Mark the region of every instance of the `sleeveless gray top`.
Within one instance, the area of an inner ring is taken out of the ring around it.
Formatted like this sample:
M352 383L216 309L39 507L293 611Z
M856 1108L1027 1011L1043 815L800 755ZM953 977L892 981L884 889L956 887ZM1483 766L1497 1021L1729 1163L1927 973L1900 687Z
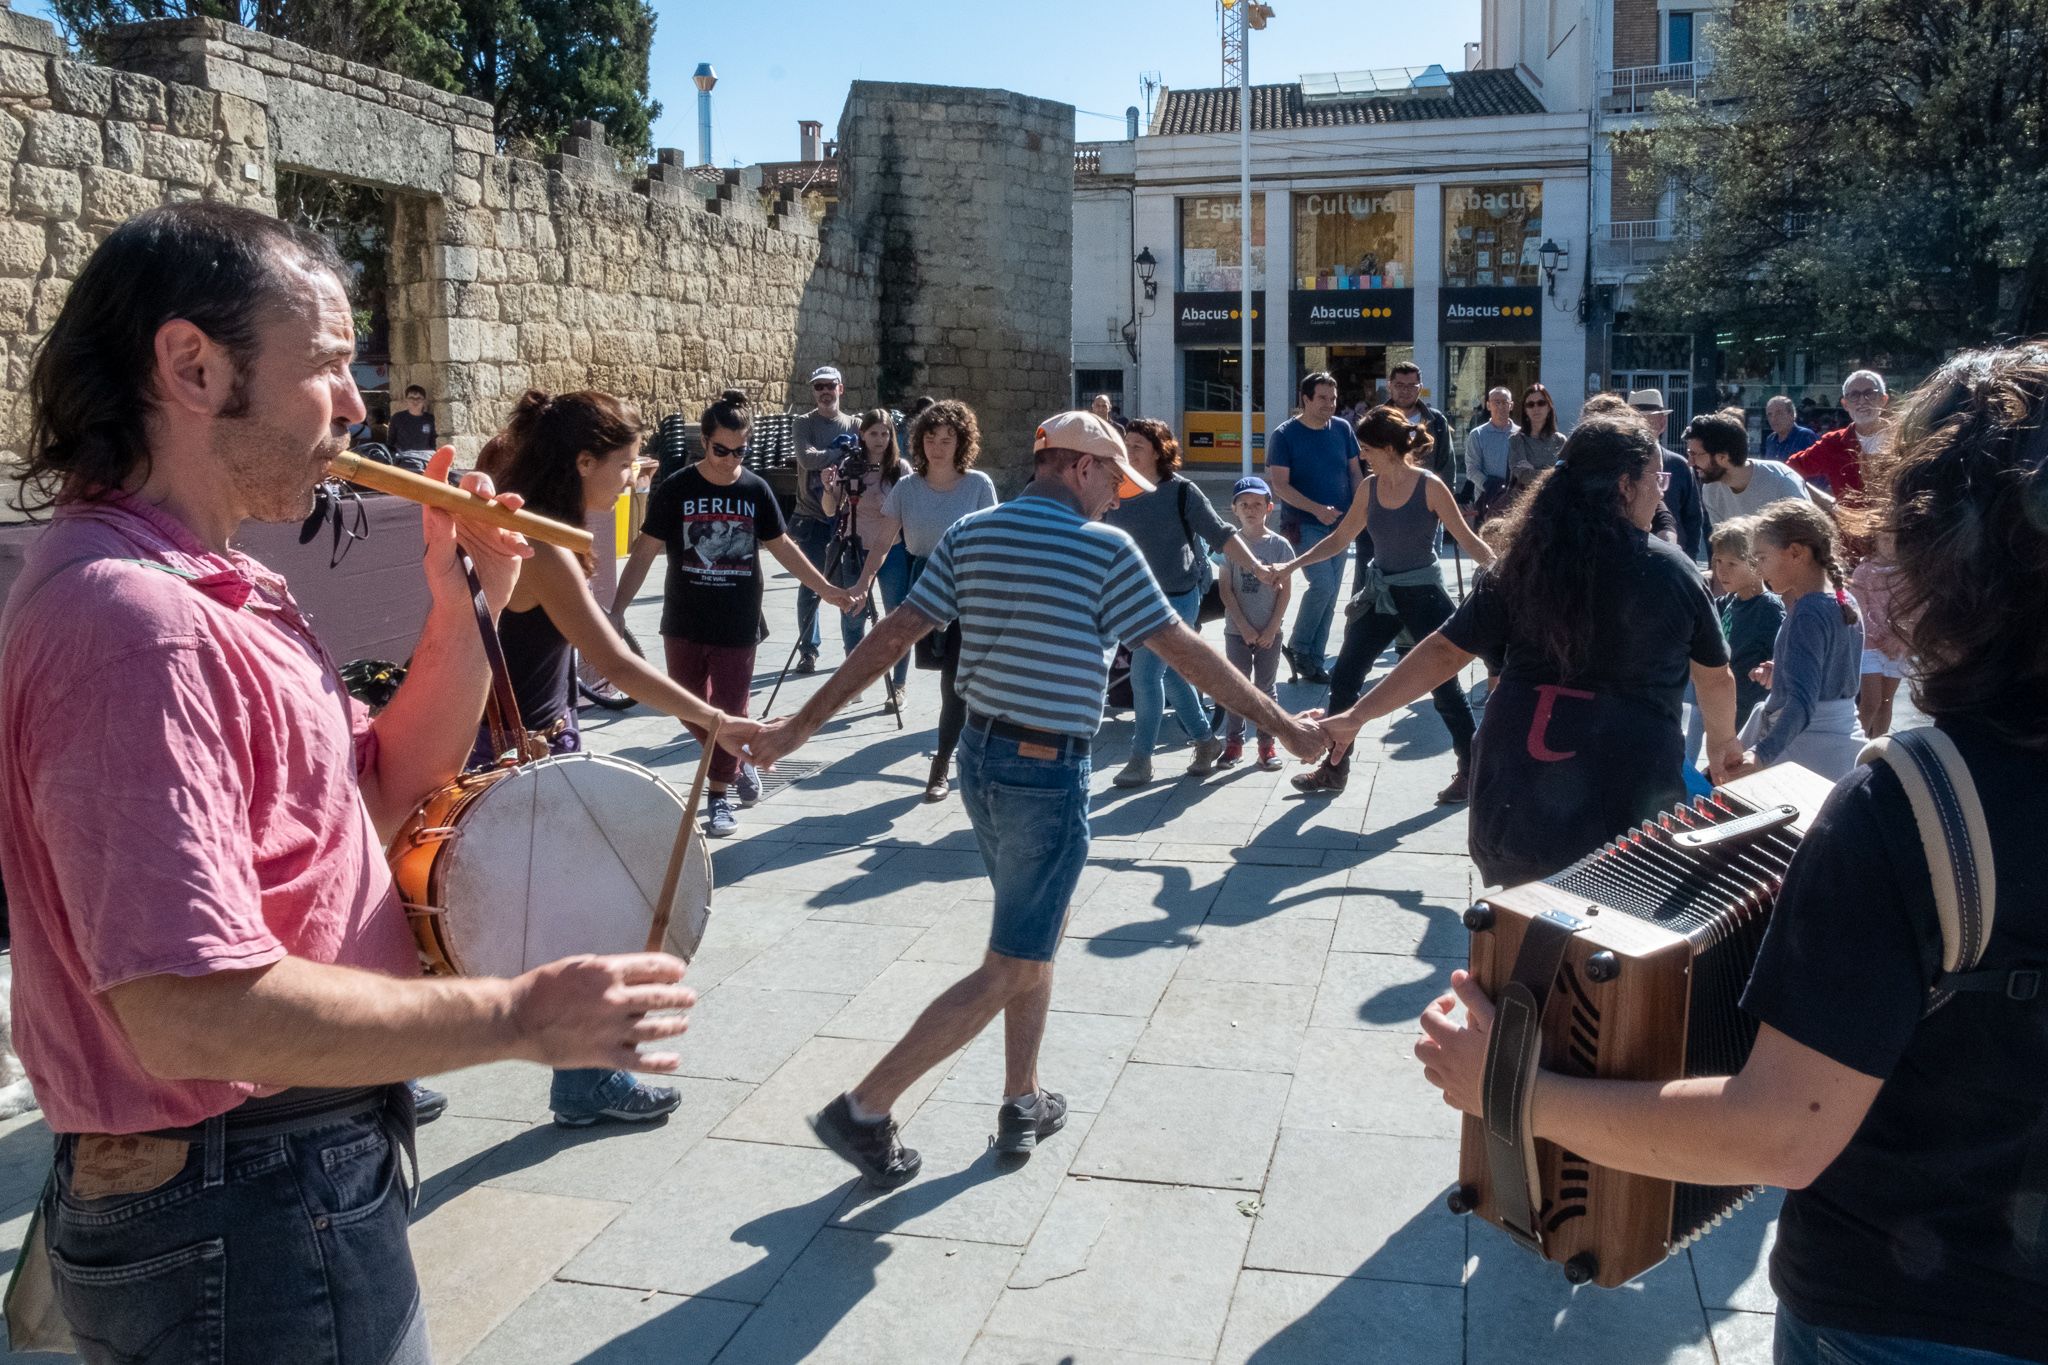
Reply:
M1418 476L1410 498L1398 508L1381 504L1377 497L1377 475L1367 477L1365 489L1369 502L1367 530L1371 537L1375 562L1384 573L1393 574L1424 568L1435 562L1438 518L1427 502L1427 478Z

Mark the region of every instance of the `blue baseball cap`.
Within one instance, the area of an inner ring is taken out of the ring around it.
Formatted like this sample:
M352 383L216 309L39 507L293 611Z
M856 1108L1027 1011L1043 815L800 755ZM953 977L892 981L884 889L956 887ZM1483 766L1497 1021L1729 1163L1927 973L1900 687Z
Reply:
M1232 500L1249 493L1255 493L1271 501L1271 489L1265 480L1256 476L1248 476L1238 480L1233 489Z

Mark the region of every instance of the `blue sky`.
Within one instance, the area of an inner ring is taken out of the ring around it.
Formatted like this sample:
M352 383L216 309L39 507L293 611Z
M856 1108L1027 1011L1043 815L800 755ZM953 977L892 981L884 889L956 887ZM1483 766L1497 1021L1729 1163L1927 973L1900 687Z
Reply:
M1220 50L1213 0L1099 0L1095 3L1011 4L977 0L870 0L864 5L787 0L777 4L659 1L651 87L666 109L655 130L655 143L697 153L696 93L689 80L698 62L710 60L721 78L714 96L714 155L720 164L796 158L798 119L818 118L831 137L851 79L894 80L997 87L1062 101L1107 117L1077 116L1077 133L1083 141L1121 137L1123 110L1143 103L1138 75L1155 70L1174 87L1213 85L1219 80ZM1272 0L1277 15L1267 30L1252 34L1251 75L1255 81L1291 80L1306 72L1442 62L1449 70L1461 67L1463 43L1479 38L1480 0ZM48 17L41 0L17 0L16 9Z

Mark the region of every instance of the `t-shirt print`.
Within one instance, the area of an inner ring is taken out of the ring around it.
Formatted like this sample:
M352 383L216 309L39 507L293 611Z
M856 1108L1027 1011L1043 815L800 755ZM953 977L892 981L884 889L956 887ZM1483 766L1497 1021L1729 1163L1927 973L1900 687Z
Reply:
M716 589L738 579L749 579L755 574L758 545L756 530L757 507L753 498L731 496L687 498L680 505L678 537L684 551L679 568L694 586Z

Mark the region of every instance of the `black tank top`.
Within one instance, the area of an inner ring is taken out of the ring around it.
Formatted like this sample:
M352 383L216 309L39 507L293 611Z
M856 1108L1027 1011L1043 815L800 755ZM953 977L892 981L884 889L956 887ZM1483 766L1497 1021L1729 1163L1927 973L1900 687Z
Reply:
M1427 476L1418 473L1409 498L1398 507L1383 506L1377 498L1378 475L1368 476L1366 487L1369 504L1367 529L1370 533L1374 559L1385 573L1403 572L1423 568L1435 561L1438 518L1427 502Z
M558 721L569 707L571 647L541 605L522 611L504 610L498 627L508 670L521 714L521 723L529 730L542 730Z

